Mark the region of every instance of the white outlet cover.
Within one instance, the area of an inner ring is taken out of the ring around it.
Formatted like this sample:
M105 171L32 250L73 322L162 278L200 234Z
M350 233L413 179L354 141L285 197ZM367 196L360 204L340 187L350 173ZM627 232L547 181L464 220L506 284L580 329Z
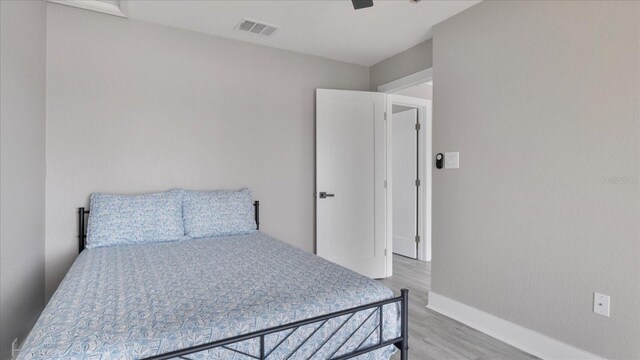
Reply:
M607 295L594 292L593 311L594 313L602 315L608 317L610 316L610 297Z
M458 169L459 167L459 152L446 152L444 155L444 165L445 169Z

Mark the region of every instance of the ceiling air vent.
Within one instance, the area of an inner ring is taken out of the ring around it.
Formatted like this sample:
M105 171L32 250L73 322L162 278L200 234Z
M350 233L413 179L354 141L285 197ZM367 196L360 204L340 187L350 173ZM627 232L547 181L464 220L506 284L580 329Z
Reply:
M252 20L247 19L243 19L236 27L235 29L241 31L246 32L268 36L272 36L280 27Z

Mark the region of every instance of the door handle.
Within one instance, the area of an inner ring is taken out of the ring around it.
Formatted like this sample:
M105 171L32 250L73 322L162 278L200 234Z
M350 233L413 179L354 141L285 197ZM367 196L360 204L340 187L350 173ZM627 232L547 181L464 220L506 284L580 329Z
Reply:
M320 198L323 199L329 197L334 197L335 195L333 194L324 192L320 192L319 195Z

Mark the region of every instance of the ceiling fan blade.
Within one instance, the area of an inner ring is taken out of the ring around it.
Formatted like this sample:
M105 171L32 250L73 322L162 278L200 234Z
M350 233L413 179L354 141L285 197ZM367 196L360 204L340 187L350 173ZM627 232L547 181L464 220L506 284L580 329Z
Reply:
M371 7L375 4L373 4L373 0L351 0L355 9L357 10L358 9Z

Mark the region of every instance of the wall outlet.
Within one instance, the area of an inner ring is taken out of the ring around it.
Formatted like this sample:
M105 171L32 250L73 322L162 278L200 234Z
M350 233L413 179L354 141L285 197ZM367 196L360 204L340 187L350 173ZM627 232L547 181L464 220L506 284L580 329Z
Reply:
M594 292L593 311L594 313L602 315L608 317L610 316L610 296Z

